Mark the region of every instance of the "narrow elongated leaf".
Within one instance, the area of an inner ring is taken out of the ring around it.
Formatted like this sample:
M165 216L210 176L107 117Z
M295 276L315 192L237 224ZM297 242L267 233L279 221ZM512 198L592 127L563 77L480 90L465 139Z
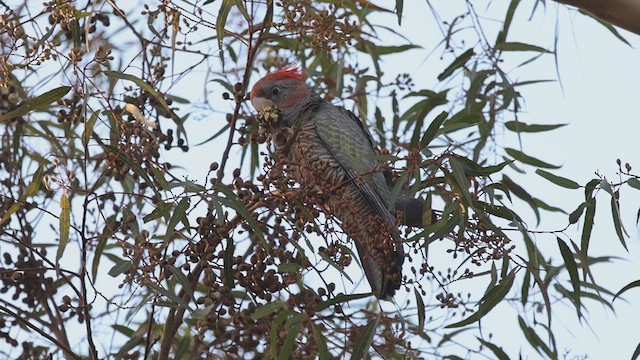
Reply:
M169 114L172 112L163 95L161 94L149 84L143 80L133 75L115 71L104 71L105 75L111 78L118 79L128 80L133 82L156 99L166 110Z
M285 308L285 304L281 302L272 302L261 306L257 307L251 315L254 320L258 320L265 317L270 315L280 310Z
M613 298L613 300L614 302L616 298L620 296L625 292L631 289L636 287L640 287L640 280L636 280L626 285L620 290L617 292Z
M611 198L611 209L613 221L616 233L621 243L628 253L628 248L625 239L626 232L623 227L620 217L619 207L618 205L617 198L620 194L616 191Z
M311 323L315 341L318 348L318 354L319 360L327 360L331 359L331 355L328 349L327 344L326 338L322 332L318 327L315 322Z
M387 46L377 46L378 54L381 55L393 54L407 51L408 50L421 48L420 46L412 44L404 44L406 45L391 46L393 45Z
M13 118L22 116L27 114L30 112L44 108L66 95L72 88L68 86L64 86L48 91L43 94L27 100L15 109L4 114L0 115L0 122Z
M173 276L183 289L189 296L191 300L195 303L196 301L193 290L191 287L191 284L187 277L181 270L176 268L173 266L169 266L169 269L173 275Z
M575 224L579 220L587 206L587 202L583 202L575 209L569 216L569 223L571 224Z
M26 203L26 199L35 195L41 186L44 172L43 166L39 166L31 181L22 197L17 201L12 204L3 216L0 221L0 225L4 224L9 220L12 215L24 207Z
M632 355L631 360L635 360L639 358L640 356L640 342Z
M570 189L577 189L581 186L576 182L570 179L558 176L541 169L537 169L536 172L539 175L553 183L559 186Z
M636 178L631 178L627 180L626 183L633 188L640 190L640 180L639 180Z
M259 226L257 222L251 215L245 204L240 201L235 193L229 188L221 183L217 183L214 188L225 195L225 199L229 202L234 211L238 212L242 216L258 238L266 251L270 254L271 248L264 237L264 235Z
M232 7L235 6L235 0L223 0L222 4L218 13L218 16L216 20L216 32L219 50L222 54L223 50L223 41L225 34L225 27L227 20L229 14Z
M343 294L339 294L332 298L322 302L316 308L318 312L328 308L329 307L334 305L339 304L345 303L351 301L370 297L372 295L369 293L365 293L361 294L353 294L347 295Z
M374 321L370 321L366 326L355 342L352 354L351 359L357 360L364 359L368 355L375 333L380 317L381 316L377 316Z
M441 126L447 118L448 114L446 111L443 111L431 122L424 134L420 142L420 148L423 149L429 145L438 135L438 131Z
M112 267L108 272L108 274L112 277L116 277L121 274L125 273L126 271L131 269L131 262L128 260L124 260L114 255L110 254L105 254L109 259L115 263Z
M190 205L190 199L187 197L185 197L177 204L175 208L167 226L167 230L164 239L165 243L171 240L173 236L176 225L180 222L185 221L186 217L186 212Z
M90 139L93 134L93 130L95 123L98 118L98 113L97 111L92 114L92 115L89 120L85 123L85 127L83 133L82 140L83 138L83 143L86 147Z
M544 53L551 53L551 51L539 46L524 43L520 42L504 42L496 45L496 49L504 51L530 51Z
M158 294L163 296L167 299L175 303L185 309L191 310L187 303L180 297L175 293L164 288L153 282L149 281L143 285L145 285Z
M503 25L503 27L500 32L499 32L495 43L497 44L504 43L506 40L508 32L516 10L521 0L512 0L507 11Z
M580 299L581 299L580 291L581 291L580 285L580 281L577 267L574 256L570 249L564 241L557 236L557 242L566 267L569 273L570 278L572 286L574 290L573 294L573 298L576 308L578 317L580 317L581 313L580 309L581 305Z
M456 328L471 324L479 320L486 315L499 303L504 299L510 290L514 282L515 276L515 271L511 271L500 283L488 291L481 302L478 310L470 316L459 322L445 326L448 328Z
M425 306L424 302L420 293L417 289L414 289L414 294L416 299L416 303L418 314L418 330L419 334L424 332L425 320Z
M518 150L510 148L506 148L505 150L508 155L521 162L530 165L543 168L549 168L556 169L561 167L559 166L553 165L545 162L536 158L530 156Z
M524 320L521 316L518 316L518 320L520 327L529 343L540 353L541 349L549 358L555 358L553 353L546 343L544 343L531 327L527 326Z
M401 25L402 19L403 10L404 0L396 0L396 2L395 11L398 18L398 25Z
M241 0L235 0L235 6L237 7L239 11L247 21L251 21L251 19L245 6L243 1Z
M509 360L509 358L506 353L502 350L502 348L494 344L477 337L477 338L483 345L488 347L494 354L498 360Z
M59 260L62 256L67 245L69 240L70 226L70 202L67 195L64 191L60 200L60 205L61 211L59 219L60 233L60 238L57 251L56 258L56 264L58 264Z
M630 46L632 45L619 33L615 27L608 22L597 17L586 11L579 9L579 11L581 14L591 18L595 20L603 26L608 30L617 38L626 44Z
M588 253L588 249L592 231L596 209L596 199L597 198L593 197L586 201L586 210L583 227L583 230L581 238L581 251L585 257Z
M450 76L458 69L464 66L475 54L474 49L469 49L463 53L454 60L443 72L438 75L437 80L442 81Z
M543 132L552 130L568 125L566 124L545 125L543 124L528 124L518 121L507 121L504 126L509 130L515 132L528 132L532 133L539 132Z
M232 237L229 237L227 241L227 246L225 250L223 268L224 272L224 276L227 284L230 288L234 288L235 279L233 271L233 267L234 263L233 261L235 248L235 244Z
M457 185L458 189L468 205L472 203L471 197L469 191L469 181L465 173L464 168L461 161L456 158L452 157L449 161L455 182L458 186Z
M280 360L288 360L291 358L291 354L295 345L295 341L300 331L301 327L301 322L304 317L300 314L297 313L288 319L285 325L286 336L283 344L278 354L277 359Z

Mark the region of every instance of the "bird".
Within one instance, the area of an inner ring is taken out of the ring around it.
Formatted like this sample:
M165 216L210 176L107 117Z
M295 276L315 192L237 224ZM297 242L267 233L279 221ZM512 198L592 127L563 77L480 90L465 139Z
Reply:
M404 210L403 223L411 226L422 226L424 218L429 223L434 222L431 209L424 213L422 201L411 198L403 191L391 205L391 190L394 182L382 172L375 142L366 126L353 112L324 100L306 84L299 68L286 67L267 74L255 83L250 93L251 104L259 113L275 109L278 113L278 125L292 130L293 137L289 142L287 156L292 177L302 186L319 186L326 194L324 207L340 221L342 229L355 244L362 268L374 295L379 299L391 301L402 283L402 267L405 255L396 220L396 210Z

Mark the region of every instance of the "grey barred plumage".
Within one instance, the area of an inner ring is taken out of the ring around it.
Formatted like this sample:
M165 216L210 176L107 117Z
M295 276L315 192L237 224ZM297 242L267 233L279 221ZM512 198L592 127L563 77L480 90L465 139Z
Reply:
M306 86L300 73L291 68L269 73L255 84L251 93L252 104L259 111L272 106L280 111L280 123L291 130L287 154L289 169L296 181L303 186L318 186L325 197L325 208L340 221L344 232L355 242L358 254L373 292L378 298L390 300L401 285L404 254L395 216L396 207L390 204L391 196L388 181L382 173L372 137L366 127L352 112L324 101ZM422 203L414 199L403 198L403 209L413 207L422 213Z

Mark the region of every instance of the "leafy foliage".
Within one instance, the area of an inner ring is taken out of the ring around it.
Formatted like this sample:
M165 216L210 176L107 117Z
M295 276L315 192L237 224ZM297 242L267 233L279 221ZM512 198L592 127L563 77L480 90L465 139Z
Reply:
M640 177L618 160L620 181L614 184L601 175L584 185L558 174L560 167L528 153L531 149L507 147L496 134L504 133L513 138L551 131L566 124L525 124L518 120L522 100L520 87L543 81L514 82L501 64L514 53L530 56L522 66L554 52L536 45L506 40L520 1L511 1L495 41L477 35L474 42L458 42L470 27L483 34L483 21L471 6L451 21L442 23L444 37L438 48L444 58L437 88L415 88L416 74L394 73L384 60L413 51L427 51L403 36L402 18L409 5L397 0L393 10L365 1L165 1L123 6L111 1L74 2L53 0L42 5L28 1L5 10L0 19L0 118L2 132L0 226L5 267L1 269L0 336L23 358L190 358L231 356L281 358L449 357L470 356L478 352L502 359L510 358L499 343L510 339L491 339L483 330L483 319L494 315L496 307L510 305L517 314L514 322L536 353L549 358L560 358L550 304L561 301L574 307L580 320L590 298L612 308L611 300L639 285L634 281L615 294L596 282L592 266L611 259L589 254L597 198L608 197L616 236L625 249L627 236L619 212L622 189L640 189ZM378 302L371 294L358 292L360 275L351 245L316 190L299 186L287 173L283 156L272 144L282 139L249 105L247 93L257 75L292 64L300 64L316 92L353 110L375 133L397 191L404 187L436 209L439 220L422 228L402 228L406 247L411 250L403 281L407 296L397 296L395 306ZM539 199L539 195L512 180L512 172L534 172L565 191L584 190L584 200L567 218L564 229L530 228L526 215L515 209L520 199L532 208L541 227L543 210L567 214ZM559 251L550 256L537 247L534 237L556 239ZM200 169L209 167L205 181L189 174L186 163L195 156ZM567 229L581 225L581 241L569 238ZM468 283L485 289L464 294L457 290ZM382 33L398 42L393 44L380 40ZM448 269L433 259L447 257ZM207 100L194 100L199 89Z

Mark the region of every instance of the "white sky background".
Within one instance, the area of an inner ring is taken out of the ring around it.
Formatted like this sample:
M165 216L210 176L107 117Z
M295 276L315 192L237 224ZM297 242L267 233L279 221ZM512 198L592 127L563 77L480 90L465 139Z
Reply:
M523 1L518 10L507 39L552 49L557 18L559 29L559 68L563 89L556 83L533 85L520 89L526 105L518 120L528 123L545 124L570 123L565 127L548 133L523 135L523 149L527 154L564 167L551 172L574 180L583 185L594 177L595 170L615 181L616 157L640 169L637 138L640 131L640 50L640 36L621 31L634 48L621 42L595 21L550 1L546 12L539 10L532 21L527 21L533 1ZM616 316L599 304L585 300L590 312L585 314L592 329L578 323L573 306L554 306L554 330L561 355L564 348L571 349L571 355L587 354L593 359L628 359L640 340L637 329L640 318L640 289L634 289L624 294L629 303L615 300ZM628 241L630 256L620 245L610 218L609 195L600 193L589 255L616 255L627 259L595 267L596 280L614 293L627 283L640 278L640 249L635 222L640 200L640 192L626 189L621 193L622 219L632 237ZM427 59L426 54L443 38L425 1L405 1L404 19L400 32L423 49L384 58L384 68L391 78L403 71L413 75L416 89L443 89L435 78L454 58L446 54L441 62L438 50ZM516 313L505 306L499 306L483 319L483 326L488 326L494 334L494 342L502 346L513 359L521 349L533 360L539 357L526 342L517 326ZM535 196L570 213L584 200L584 191L559 188L535 174L533 167L525 167L527 176L508 174ZM219 158L223 142L213 142L201 147L192 147L187 156L178 149L162 153L163 157L175 165L184 166L194 180L202 184L211 160ZM553 56L547 56L509 74L516 80L556 79L556 71ZM198 132L189 134L192 145L210 137L224 120L224 113L187 126L197 126ZM445 20L460 13L461 1L440 0L433 2ZM536 238L544 255L559 260L555 236L543 235ZM566 226L567 216L542 212L542 229L558 229ZM494 2L489 13L493 19L503 20L508 1ZM202 101L202 92L185 83L188 93L174 93L196 102ZM516 136L497 137L500 145L518 148ZM516 211L524 213L531 226L536 225L533 213L525 206L516 206ZM579 244L581 228L573 226L566 234ZM207 99L221 105L221 94L214 92ZM106 276L102 286L117 285L119 281ZM73 244L69 245L65 257L73 258ZM109 271L110 261L101 264L101 272ZM385 18L395 28L395 14ZM106 328L100 331L106 338L110 330ZM487 35L490 40L495 39L495 32ZM496 22L492 31L503 25ZM392 38L392 44L398 43L398 38ZM520 286L518 276L514 289ZM485 8L476 8L481 15ZM360 290L368 291L366 283ZM209 11L216 13L215 4ZM99 343L108 344L108 338ZM542 338L543 332L536 328Z

